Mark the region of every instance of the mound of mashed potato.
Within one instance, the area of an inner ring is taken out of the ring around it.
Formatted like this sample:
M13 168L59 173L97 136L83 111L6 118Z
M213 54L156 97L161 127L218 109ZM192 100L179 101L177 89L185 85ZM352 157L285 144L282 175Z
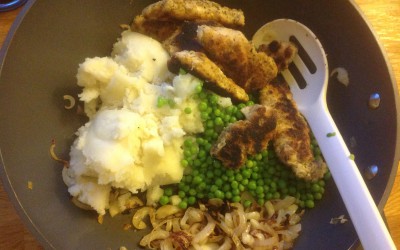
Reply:
M168 54L158 41L141 34L125 30L119 40L115 43L110 57L87 58L79 67L77 75L77 84L84 88L79 97L85 104L85 111L90 120L77 131L77 137L71 148L69 168L64 168L63 178L68 187L69 193L83 203L89 205L102 216L109 207L109 198L112 187L126 189L133 193L149 190L159 190L159 186L179 182L183 175L183 168L180 163L182 156L182 145L185 135L204 131L201 121L196 99L192 98L201 81L189 74L173 75L167 69ZM150 194L146 197L159 198L157 194ZM185 108L191 108L191 113L184 112ZM165 101L162 106L160 100Z

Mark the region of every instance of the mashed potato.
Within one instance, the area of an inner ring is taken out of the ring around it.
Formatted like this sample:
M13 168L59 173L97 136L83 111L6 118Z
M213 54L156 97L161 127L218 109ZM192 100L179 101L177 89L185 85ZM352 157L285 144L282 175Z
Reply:
M77 138L70 150L70 167L63 172L64 181L68 187L68 191L80 201L91 206L100 214L104 214L109 206L109 197L112 187L126 189L134 193L147 190L154 190L154 194L146 195L157 200L160 185L178 183L183 175L183 169L181 165L183 137L188 134L202 132L203 129L196 100L192 98L196 88L202 82L189 74L173 76L167 69L168 54L156 40L135 32L125 31L114 46L111 57L103 57L87 58L79 67L77 75L77 84L84 88L79 97L85 104L85 110L90 120L77 131ZM167 105L158 106L160 98L169 101ZM189 115L183 111L188 107L193 111Z

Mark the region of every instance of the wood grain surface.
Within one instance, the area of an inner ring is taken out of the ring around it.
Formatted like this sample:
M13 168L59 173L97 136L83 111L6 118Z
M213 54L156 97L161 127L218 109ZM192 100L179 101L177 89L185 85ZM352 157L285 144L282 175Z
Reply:
M386 51L394 72L398 87L400 90L400 0L355 0L367 18L380 39ZM27 230L21 221L9 200L0 182L0 249L6 250L11 249L27 249L32 250L39 249L43 249L32 235ZM397 247L400 249L400 165L399 167L393 188L384 210L387 220L389 229ZM0 13L0 47L1 47L12 24L20 11L19 9L3 13Z

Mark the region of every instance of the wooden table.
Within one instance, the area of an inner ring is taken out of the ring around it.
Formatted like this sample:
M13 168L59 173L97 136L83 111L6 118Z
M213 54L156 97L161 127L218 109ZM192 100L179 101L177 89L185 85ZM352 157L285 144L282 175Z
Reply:
M386 50L394 71L397 83L400 90L400 0L355 0L367 17L380 38ZM31 250L38 249L43 249L27 230L20 220L8 198L3 188L0 183L0 249L27 249ZM390 231L398 249L400 249L400 166L399 166L392 191L384 210L386 216ZM3 43L9 29L20 10L20 9L4 13L0 13L0 48Z

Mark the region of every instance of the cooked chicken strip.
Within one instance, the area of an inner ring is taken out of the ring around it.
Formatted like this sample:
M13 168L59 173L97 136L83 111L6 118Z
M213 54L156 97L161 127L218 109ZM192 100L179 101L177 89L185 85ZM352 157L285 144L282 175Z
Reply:
M182 29L180 28L176 30L171 36L164 40L162 42L163 47L167 50L170 55L172 55L177 52L182 50L182 47L179 41L179 37L180 37L182 33Z
M276 154L283 163L291 167L296 175L307 180L316 180L322 178L327 170L326 164L322 161L315 160L312 152L309 126L304 118L298 110L289 88L287 84L279 83L271 83L264 87L260 92L260 103L277 111L277 125L273 144Z
M167 39L173 35L180 27L181 26L181 22L176 21L172 20L166 21L152 20L146 19L143 15L139 15L134 18L134 19L131 26L131 30L147 35L159 41L163 41Z
M278 67L278 70L281 71L289 67L287 66L292 62L298 51L297 47L293 44L290 42L282 41L278 41L274 40L268 44L262 44L256 49L260 52L263 52L274 59L275 62Z
M241 120L233 123L223 130L218 139L211 149L211 155L220 160L226 168L227 167L237 169L244 165L248 155L253 155L267 148L269 142L272 138L274 134L274 130L276 126L276 119L275 112L271 109L265 106L257 104L243 109L242 110L246 117L246 120Z
M258 90L262 89L265 85L269 84L272 80L276 78L278 71L277 65L272 58L263 53L256 52L253 50L251 54L249 59L250 65L250 72L249 77L244 88L249 92L251 91Z
M207 88L222 96L232 97L233 101L241 102L245 102L249 100L249 97L246 92L242 88L237 85L229 78L225 76L218 66L209 59L207 57L204 53L192 51L181 51L174 53L169 62L168 67L171 72L176 73L182 68L190 72L194 75L204 80Z
M243 87L247 80L249 72L249 55L251 52L252 46L242 32L224 27L216 27L205 25L200 25L197 29L197 41L202 45L206 52L208 57L219 65L224 73L238 84Z
M232 9L227 7L223 7L217 3L206 0L163 0L147 6L142 12L143 15L146 19L163 21L168 20L192 21L203 20L214 21L220 23L225 26L233 27L244 26L245 20L243 12L240 10Z
M266 84L276 77L278 71L274 60L264 53L258 53L247 39L242 32L224 27L219 27L204 25L200 25L197 30L197 40L203 47L208 57L219 65L224 73L248 92L260 89Z
M198 23L185 21L182 24L181 28L177 30L174 34L164 41L163 40L163 45L171 55L178 51L187 50L191 51L191 50L199 52L204 52L203 47L194 39L197 35Z

